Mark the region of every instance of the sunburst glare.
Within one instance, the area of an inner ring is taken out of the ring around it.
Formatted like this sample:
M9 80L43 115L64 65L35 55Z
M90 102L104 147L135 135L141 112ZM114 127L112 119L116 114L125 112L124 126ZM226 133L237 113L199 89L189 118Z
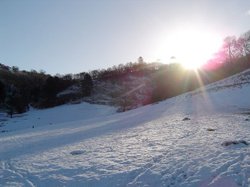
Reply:
M221 45L221 37L217 34L215 32L209 31L203 29L193 28L191 29L175 30L169 35L162 38L159 45L160 47L159 54L159 58L166 63L172 63L174 62L182 64L185 68L190 69L197 69L209 60L218 49Z

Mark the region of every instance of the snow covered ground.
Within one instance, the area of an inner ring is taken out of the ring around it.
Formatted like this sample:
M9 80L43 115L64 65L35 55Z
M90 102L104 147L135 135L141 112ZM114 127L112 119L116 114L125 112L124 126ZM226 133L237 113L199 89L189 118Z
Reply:
M162 102L122 113L115 113L115 108L105 106L84 104L74 105L67 105L46 110L31 111L26 114L7 121L1 122L0 132L0 186L98 186L102 187L123 186L133 187L138 186L166 186L177 187L181 186L202 187L234 187L239 186L250 187L250 145L246 145L250 142L250 85L247 81L240 86L225 86L236 78L234 77L200 90L182 95ZM216 84L220 85L220 89L213 89Z

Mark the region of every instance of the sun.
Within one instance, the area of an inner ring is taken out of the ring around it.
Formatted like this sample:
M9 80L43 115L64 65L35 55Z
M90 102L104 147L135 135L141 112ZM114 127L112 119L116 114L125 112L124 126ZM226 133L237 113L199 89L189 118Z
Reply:
M185 68L190 69L198 69L210 59L211 59L214 53L218 50L221 45L222 40L220 36L214 32L203 29L192 28L190 29L176 30L169 34L165 38L161 40L161 46L159 58L163 61L167 63L172 63L174 62L182 64Z

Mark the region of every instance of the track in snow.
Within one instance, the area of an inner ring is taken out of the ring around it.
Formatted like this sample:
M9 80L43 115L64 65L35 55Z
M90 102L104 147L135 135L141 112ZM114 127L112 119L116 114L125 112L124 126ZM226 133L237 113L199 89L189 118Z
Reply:
M217 177L230 177L234 182L240 186L247 187L249 183L250 171L250 150L248 146L240 145L225 147L221 146L221 143L226 140L243 139L250 142L250 134L249 129L250 123L244 120L245 116L240 115L218 114L218 115L194 117L189 121L182 121L182 115L173 115L149 122L140 126L136 126L123 129L80 141L68 144L54 148L50 148L39 153L35 152L29 152L20 156L4 162L12 166L12 170L7 175L28 179L22 183L25 184L46 185L51 186L55 185L112 186L198 186L203 181L212 180ZM69 153L76 150L83 150L82 154L78 155L72 155ZM207 128L213 128L217 130L208 133ZM94 128L89 130L94 132L98 129ZM44 139L51 138L45 136Z

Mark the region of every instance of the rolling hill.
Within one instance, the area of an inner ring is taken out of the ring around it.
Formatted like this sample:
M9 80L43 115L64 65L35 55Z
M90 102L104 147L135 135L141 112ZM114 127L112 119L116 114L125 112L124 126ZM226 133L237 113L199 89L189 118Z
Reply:
M21 116L16 116L12 119L7 119L2 115L0 125L0 186L108 186L168 186L177 187L181 186L200 187L239 186L248 187L250 183L250 102L249 96L250 92L250 70L241 73L199 89L164 101L121 113L116 113L116 108L107 106L95 105L84 103L72 105L65 105L44 110L33 110Z

